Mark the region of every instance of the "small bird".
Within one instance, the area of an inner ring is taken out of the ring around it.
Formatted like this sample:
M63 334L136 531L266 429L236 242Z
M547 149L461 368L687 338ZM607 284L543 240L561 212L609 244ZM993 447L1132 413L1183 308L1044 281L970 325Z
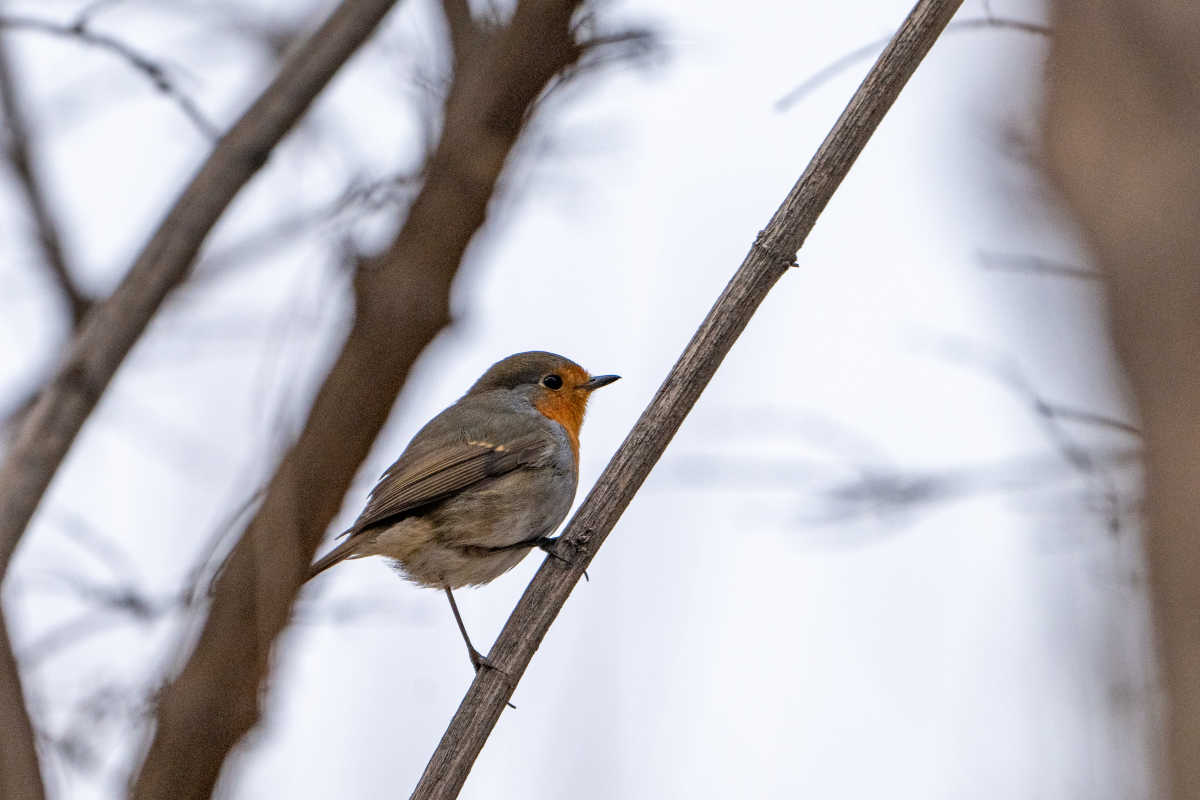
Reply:
M592 376L575 362L550 352L532 351L512 355L491 366L459 400L426 423L371 491L367 504L351 528L342 534L347 539L312 565L309 579L345 559L378 555L386 557L408 578L419 585L445 590L475 671L492 664L471 644L451 589L487 583L513 567L535 546L550 551L555 540L549 537L568 513L578 485L579 432L591 392L620 379L617 375Z

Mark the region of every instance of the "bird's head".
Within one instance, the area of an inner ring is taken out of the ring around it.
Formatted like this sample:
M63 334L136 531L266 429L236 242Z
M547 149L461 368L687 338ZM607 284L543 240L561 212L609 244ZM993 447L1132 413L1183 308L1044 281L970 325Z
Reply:
M576 452L578 448L577 440L591 392L619 379L618 375L605 375L593 376L576 363L560 355L543 351L529 351L510 356L491 366L470 389L467 396L497 389L526 390L535 409L547 417L560 423L569 434Z

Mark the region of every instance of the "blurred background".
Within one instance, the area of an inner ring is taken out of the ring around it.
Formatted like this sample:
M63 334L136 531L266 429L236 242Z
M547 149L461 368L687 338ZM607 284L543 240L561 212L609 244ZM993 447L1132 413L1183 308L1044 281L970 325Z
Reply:
M1109 346L1098 281L1041 175L1036 133L1047 39L1038 2L969 2L920 68L822 216L792 270L773 290L589 570L538 652L466 784L464 798L856 797L1137 797L1147 795L1148 711L1154 691L1139 546L1139 438ZM386 243L417 187L450 64L437 4L416 0L397 7L233 204L90 418L22 543L3 593L52 797L119 797L150 729L153 694L186 652L197 625L196 583L231 545L236 523L295 435L349 323L349 259ZM743 6L692 2L605 2L594 9L605 24L653 30L653 46L588 74L547 99L524 137L453 287L453 324L424 352L329 535L350 524L374 481L426 419L458 397L491 362L520 349L549 349L623 381L594 398L582 438L580 501L838 115L884 41L909 11L909 0ZM80 297L106 297L214 141L270 78L288 44L315 25L330 2L33 1L0 4L0 41L14 119L28 138L33 178L0 164L0 414L12 423L57 364L74 322L51 270L23 186L37 181ZM378 559L347 563L306 587L277 653L263 720L226 766L219 793L227 798L404 795L413 787L472 676L443 596L408 584ZM457 595L475 643L489 646L542 558L537 553L491 585ZM122 42L129 52L28 24L32 19L67 28L84 19L86 33ZM129 53L161 69L157 82Z

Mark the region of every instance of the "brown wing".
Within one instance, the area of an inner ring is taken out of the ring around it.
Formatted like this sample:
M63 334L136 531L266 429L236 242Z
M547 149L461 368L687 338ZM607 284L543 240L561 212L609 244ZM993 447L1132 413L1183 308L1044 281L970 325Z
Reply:
M449 496L485 479L504 474L525 465L543 461L549 444L544 434L538 433L500 444L482 440L467 440L448 446L443 446L428 454L412 456L406 453L386 471L372 491L365 508L349 532L353 533Z

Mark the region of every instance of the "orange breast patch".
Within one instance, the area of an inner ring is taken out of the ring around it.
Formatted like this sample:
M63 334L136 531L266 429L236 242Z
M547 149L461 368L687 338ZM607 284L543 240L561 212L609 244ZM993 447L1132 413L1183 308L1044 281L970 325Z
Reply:
M579 451L579 433L583 420L588 399L588 391L574 388L587 380L587 374L565 376L567 385L562 390L544 392L535 397L533 403L535 408L544 416L559 423L567 433L576 465L578 467Z

